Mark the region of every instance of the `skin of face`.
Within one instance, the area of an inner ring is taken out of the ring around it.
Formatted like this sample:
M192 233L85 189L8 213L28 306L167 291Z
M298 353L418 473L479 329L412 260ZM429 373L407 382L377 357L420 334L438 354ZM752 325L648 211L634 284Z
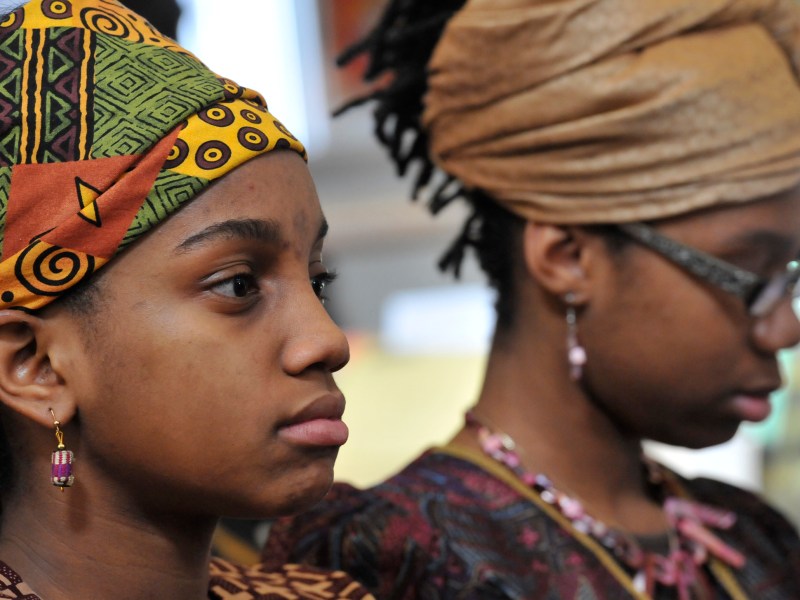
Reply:
M654 252L632 242L617 255L609 254L609 260L599 267L596 279L605 283L593 287L590 301L578 312L579 336L589 355L582 384L592 399L626 435L695 448L718 444L731 438L743 420L759 420L768 395L782 384L776 353L800 342L800 327L788 297L771 313L761 318L750 317L740 299L692 276ZM676 240L766 277L774 275L800 254L800 193L794 192L737 207L716 209L654 223L660 232Z
M233 171L110 263L100 275L98 313L78 316L55 306L49 327L70 342L69 351L56 353L53 368L62 376L76 401L77 416L67 426L67 439L77 453L76 476L92 488L92 498L111 500L119 510L175 512L188 516L222 515L264 517L299 511L320 499L332 483L332 466L346 430L339 419L345 402L331 375L348 361L347 338L331 320L313 286L326 272L321 255L324 218L305 162L292 152L278 151L256 158Z

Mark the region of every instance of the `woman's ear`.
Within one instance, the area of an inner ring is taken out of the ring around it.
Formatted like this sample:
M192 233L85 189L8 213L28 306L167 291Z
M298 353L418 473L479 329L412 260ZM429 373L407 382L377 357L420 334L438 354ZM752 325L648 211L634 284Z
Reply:
M525 226L523 234L523 251L525 266L528 272L538 284L552 295L562 298L570 292L575 302L580 304L587 300L590 286L587 244L588 238L579 227L544 224L528 221Z
M8 408L44 426L51 427L53 419L49 411L52 409L58 420L65 424L74 416L76 408L66 390L63 379L52 367L42 319L35 315L17 310L2 310L0 314L0 402Z

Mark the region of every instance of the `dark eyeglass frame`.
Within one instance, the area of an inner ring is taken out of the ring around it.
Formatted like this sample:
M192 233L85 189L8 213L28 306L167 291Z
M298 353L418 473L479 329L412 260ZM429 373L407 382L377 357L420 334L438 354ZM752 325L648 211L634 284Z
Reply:
M696 277L738 297L743 301L750 315L756 317L761 317L773 311L791 289L793 299L800 295L800 261L794 260L787 263L785 271L770 278L765 278L701 251L685 245L661 234L653 228L641 222L616 224L616 228L631 239L652 250Z

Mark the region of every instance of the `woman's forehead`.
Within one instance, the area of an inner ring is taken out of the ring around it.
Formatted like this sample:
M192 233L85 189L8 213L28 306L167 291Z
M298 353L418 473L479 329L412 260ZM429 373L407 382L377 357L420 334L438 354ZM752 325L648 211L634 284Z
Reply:
M800 190L795 189L760 200L737 205L716 207L656 222L662 231L699 244L704 240L726 242L731 244L760 246L765 245L773 245L796 246L800 245Z
M327 224L323 215L316 192L305 162L294 153L278 152L257 157L234 170L167 221L159 229L172 238L176 248L185 247L203 239L222 236L247 238L277 244L313 244L327 232Z

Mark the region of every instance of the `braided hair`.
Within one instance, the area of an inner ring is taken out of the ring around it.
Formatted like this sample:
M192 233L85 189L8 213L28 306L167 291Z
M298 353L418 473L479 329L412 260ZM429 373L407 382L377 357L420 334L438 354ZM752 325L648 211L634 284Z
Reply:
M448 20L465 4L465 0L390 0L380 20L370 33L342 53L337 62L341 67L361 55L367 56L367 66L362 78L367 82L382 81L370 93L352 100L336 111L337 115L354 107L372 102L374 107L375 136L387 148L399 175L405 176L413 164L416 170L412 188L412 198L416 200L424 189L428 207L434 215L455 201L466 201L472 210L460 232L438 263L442 271L452 271L457 279L468 248L472 248L490 284L497 292L496 308L498 329L508 328L513 320L514 273L521 254L521 236L524 220L503 208L480 190L466 189L460 181L436 168L428 153L428 136L421 123L424 96L427 90L428 63Z

